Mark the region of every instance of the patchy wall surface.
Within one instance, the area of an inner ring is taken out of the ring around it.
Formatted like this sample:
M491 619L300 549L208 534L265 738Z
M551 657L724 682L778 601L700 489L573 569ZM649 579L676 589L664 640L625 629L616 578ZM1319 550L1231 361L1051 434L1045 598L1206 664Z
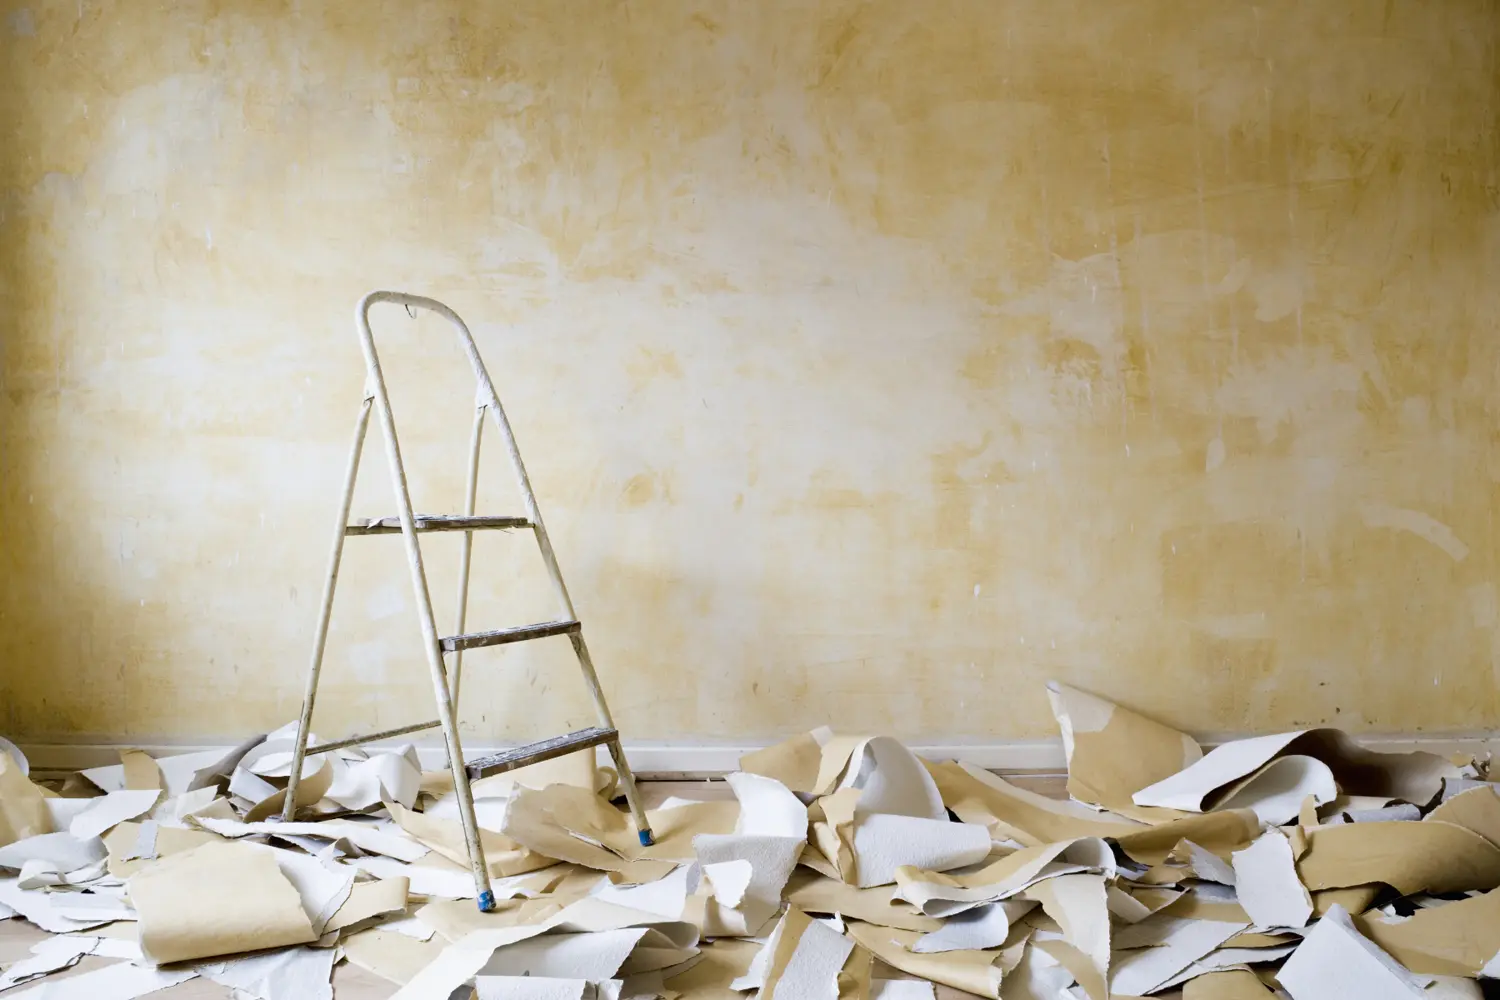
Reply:
M619 721L633 740L760 740L823 722L914 737L1028 738L1053 732L1041 683L1056 675L1196 731L1269 730L1325 722L1363 731L1470 730L1499 724L1495 510L1500 409L1497 8L1490 2L1171 3L943 2L593 3L329 2L0 3L0 337L0 720L9 736L229 736L295 716L347 443L363 382L351 308L373 286L419 291L448 301L472 322L508 407ZM399 540L350 540L317 728L326 736L428 718L431 706ZM420 510L458 510L472 395L457 347L441 324L377 313ZM588 721L564 639L470 656L464 692L470 733L497 743ZM550 617L528 536L494 534L479 541L474 628ZM428 544L440 622L450 621L457 540ZM356 513L393 510L379 446L369 449ZM495 448L480 509L518 513Z

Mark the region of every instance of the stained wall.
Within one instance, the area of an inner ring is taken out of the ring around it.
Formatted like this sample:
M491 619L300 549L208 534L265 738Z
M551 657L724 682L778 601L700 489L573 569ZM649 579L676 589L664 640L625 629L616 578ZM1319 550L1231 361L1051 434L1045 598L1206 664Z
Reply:
M1473 731L1499 723L1495 526L1500 290L1497 6L1482 0L1175 3L786 0L731 2L29 2L0 3L0 723L12 738L218 738L278 724L296 714L346 452L363 382L351 307L371 287L439 296L470 319L508 407L619 722L636 740L758 741L824 722L916 738L1025 739L1053 732L1041 684L1055 675L1199 732L1252 732L1327 722L1359 731ZM334 620L319 729L327 735L425 718L431 701L399 539L352 539ZM441 325L390 308L375 315L420 510L459 510L472 397L457 345ZM498 743L588 721L564 639L469 658L464 699L470 735ZM528 538L495 533L478 542L472 628L552 617ZM428 556L440 623L452 620L456 540L433 537ZM371 447L355 511L393 511L383 452ZM481 510L517 512L498 448L482 479Z

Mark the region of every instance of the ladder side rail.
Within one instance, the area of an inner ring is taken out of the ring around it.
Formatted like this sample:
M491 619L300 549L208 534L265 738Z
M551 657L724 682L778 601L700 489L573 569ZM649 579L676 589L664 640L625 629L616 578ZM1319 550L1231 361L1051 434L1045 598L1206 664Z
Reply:
M345 473L342 497L323 590L306 685L282 816L284 821L292 822L296 809L296 797L309 736L317 689L324 654L349 514L370 416L373 397L368 388L361 404Z
M376 302L389 301L431 309L449 318L465 335L471 357L477 364L477 354L462 322L451 310L436 301L403 294L377 291L364 296L356 310L358 332L375 400L375 406L382 428L415 596L422 636L445 740L480 910L493 909L494 902L467 775L463 765L463 754L419 544L409 490L388 395L369 322L369 310Z

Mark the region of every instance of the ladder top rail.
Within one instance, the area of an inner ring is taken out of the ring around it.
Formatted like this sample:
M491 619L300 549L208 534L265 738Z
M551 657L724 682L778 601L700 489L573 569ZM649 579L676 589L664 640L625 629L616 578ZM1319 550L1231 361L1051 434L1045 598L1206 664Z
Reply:
M356 314L359 333L371 357L375 355L373 334L369 322L369 311L372 306L379 303L391 303L414 309L424 309L437 314L451 323L459 334L462 347L472 366L479 385L479 397L481 402L500 410L499 399L471 332L460 316L451 308L438 300L409 293L386 290L375 290L366 294L358 303Z

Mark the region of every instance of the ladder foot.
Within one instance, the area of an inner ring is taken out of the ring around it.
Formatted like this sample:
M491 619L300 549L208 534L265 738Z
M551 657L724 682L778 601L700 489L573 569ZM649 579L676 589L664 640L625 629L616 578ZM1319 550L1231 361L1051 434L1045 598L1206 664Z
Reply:
M490 912L495 910L495 899L492 891L486 890L478 896L477 901L478 909L482 912Z
M640 844L643 846L652 846L654 843L654 838L650 828L641 829L638 833Z

